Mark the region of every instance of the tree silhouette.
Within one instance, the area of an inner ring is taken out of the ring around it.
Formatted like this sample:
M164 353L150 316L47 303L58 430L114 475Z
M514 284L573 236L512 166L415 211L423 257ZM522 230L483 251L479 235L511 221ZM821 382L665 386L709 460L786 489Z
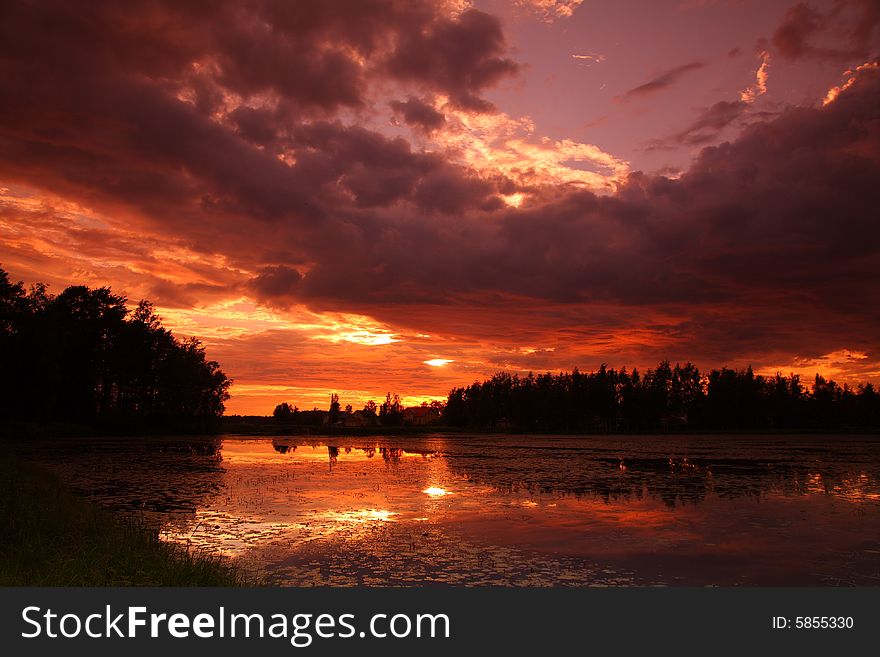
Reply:
M331 401L329 411L329 423L334 424L339 421L340 409L339 395L335 393L331 393Z
M403 418L403 411L400 398L396 393L392 396L391 392L387 393L385 402L380 406L378 415L380 423L384 426L401 426Z
M295 418L299 411L297 407L291 405L286 402L283 402L276 406L273 412L273 417L282 422L291 421Z
M797 375L767 377L755 374L751 367L742 370L714 369L705 376L691 363L672 365L666 361L645 372L609 369L604 363L595 373L583 373L576 369L569 373L529 375L523 377L505 372L498 373L489 379L450 391L442 414L446 425L486 430L596 432L647 432L683 429L700 430L864 430L880 428L880 397L870 383L853 390L817 375L810 395L804 390Z
M44 285L38 283L26 293L21 283L10 283L7 273L0 268L0 359L6 371L0 382L0 408L10 417L86 422L112 422L118 425L138 423L190 429L205 429L222 414L231 382L215 361L208 361L202 344L195 338L180 340L163 328L150 303L143 301L131 312L124 297L113 294L109 288L68 287L56 297L48 294Z

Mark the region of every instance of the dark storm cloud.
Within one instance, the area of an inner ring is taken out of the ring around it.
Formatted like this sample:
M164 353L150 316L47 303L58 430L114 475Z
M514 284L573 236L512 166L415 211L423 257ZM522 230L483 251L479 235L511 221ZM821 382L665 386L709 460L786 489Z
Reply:
M356 306L388 321L400 321L400 304L481 299L486 306L513 294L522 304L555 303L673 309L689 318L679 329L695 350L743 352L761 342L781 348L795 336L814 353L833 350L843 325L849 342L877 350L880 340L874 321L880 320L880 230L876 218L880 192L875 180L880 179L880 77L874 69L861 72L858 82L827 107L790 109L771 121L749 126L737 140L706 149L679 180L635 173L614 196L598 196L589 192L566 193L542 205L497 211L488 219L457 217L428 224L405 212L390 212L376 222L376 240L357 235L335 242L334 257L321 258L290 294L321 306Z
M666 71L658 75L649 81L627 91L617 98L622 101L625 101L659 92L673 85L689 72L703 68L705 64L699 61L696 61L681 65Z
M376 76L418 80L418 87L449 95L458 105L486 108L478 93L517 68L500 54L505 44L497 19L473 10L454 18L438 13L436 3L350 2L169 3L159 1L123 7L115 3L93 3L87 10L64 3L6 3L0 31L0 94L7 100L0 111L3 174L9 179L49 186L63 193L135 205L155 217L165 202L179 219L202 211L216 218L238 214L274 219L320 220L329 210L353 196L359 208L386 205L417 194L419 205L452 212L476 195L483 206L491 189L468 173L448 169L438 157L412 153L407 143L328 120L308 121L335 109L361 106L364 86ZM278 100L272 108L242 104L218 121L216 116L232 94L259 102L267 93ZM434 118L410 103L405 106L410 119L430 123ZM296 150L296 166L277 156ZM459 200L440 197L444 193L459 193Z
M300 272L294 268L283 265L276 265L263 268L260 273L252 282L253 287L265 298L272 299L282 297L290 297L291 293L295 291L302 279Z
M0 52L6 60L6 74L20 85L36 72L64 86L76 85L79 76L140 76L174 90L185 86L197 92L203 109L213 109L227 91L247 97L271 92L300 110L321 111L362 105L365 86L375 76L389 75L446 94L465 106L488 106L479 94L505 76L517 72L516 64L502 55L506 47L498 19L473 9L455 17L444 14L439 3L419 2L316 0L256 0L249 2L177 2L157 0L123 4L98 0L85 7L61 1L40 1L3 3Z
M705 143L715 138L718 133L741 117L747 111L749 104L743 101L719 101L701 112L695 121L676 136L676 142L688 144L696 144Z
M472 9L466 11L457 19L441 19L403 35L394 55L388 60L388 69L393 76L402 80L415 81L446 90L455 104L467 109L487 111L493 106L474 92L493 85L502 78L516 72L519 66L511 60L501 56L506 45L499 20L494 16Z
M613 194L604 196L567 187L550 187L515 210L499 197L519 190L501 176L491 177L354 123L346 113L362 111L371 80L394 86L396 98L444 93L458 107L488 111L480 94L517 68L504 54L504 37L497 19L473 10L451 17L419 3L154 3L141 6L4 3L0 20L0 170L2 178L63 196L129 221L129 233L146 224L200 254L223 257L257 298L267 303L359 312L388 321L433 321L476 334L505 335L511 315L491 314L494 306L521 308L524 322L556 332L546 308L576 308L568 335L581 339L588 327L632 329L642 317L697 353L740 352L773 342L822 354L839 347L843 330L848 347L878 350L880 235L876 219L880 192L880 84L877 69L865 69L828 107L789 109L771 121L750 126L732 142L706 149L679 179L635 173ZM680 137L689 144L737 122L742 105L721 102L705 111ZM703 64L679 66L626 93L635 97L664 89ZM428 127L433 118L409 101L394 108L408 121ZM214 288L202 280L177 292L181 301ZM605 314L601 324L589 312L600 306ZM155 291L172 298L176 292L156 284Z
M682 130L668 138L650 140L645 145L645 150L651 151L664 150L672 150L683 145L696 146L705 145L717 140L721 132L730 126L735 125L750 113L750 104L744 101L720 101L709 107L701 109L696 118Z
M838 0L821 11L808 2L800 2L790 7L785 13L781 22L773 34L771 42L779 54L788 59L798 59L806 57L835 60L865 59L872 54L876 54L880 41L880 7L878 0Z
M265 145L274 141L278 137L277 118L276 113L269 110L240 106L230 113L229 118L243 139L259 145Z
M753 104L742 100L736 101L720 101L710 106L698 110L695 118L683 129L665 138L647 140L643 146L644 151L672 151L683 146L699 147L719 142L724 134L733 135L749 125L768 121L779 116L783 110L755 110ZM680 169L672 168L670 172L678 174ZM663 174L662 170L657 174Z
M808 45L808 40L823 28L825 21L822 15L809 4L802 2L793 6L786 11L782 21L774 33L772 39L773 44L783 56L793 59L807 54L811 49Z
M427 132L435 130L443 126L446 121L444 114L438 111L431 105L417 98L410 97L407 101L393 101L389 104L393 110L401 115L403 119L408 125L419 128Z

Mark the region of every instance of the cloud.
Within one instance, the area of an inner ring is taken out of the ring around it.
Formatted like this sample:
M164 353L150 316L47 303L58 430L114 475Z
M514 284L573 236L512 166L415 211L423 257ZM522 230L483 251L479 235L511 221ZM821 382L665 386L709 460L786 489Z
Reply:
M518 5L526 7L542 18L546 22L551 23L558 19L562 19L571 17L576 9L583 3L583 0L516 0Z
M569 139L555 140L538 136L533 122L527 117L515 118L501 112L477 115L446 107L446 128L431 134L430 147L443 149L448 160L470 168L485 178L496 180L500 194L510 195L518 193L541 194L541 190L558 186L609 191L629 173L629 164L593 144L577 142Z
M821 31L824 26L824 17L808 3L802 2L789 8L783 17L782 21L773 34L772 43L779 51L782 56L791 59L801 57L812 50L807 43L810 37Z
M759 53L761 63L755 72L755 82L743 90L740 95L741 102L753 104L757 98L767 93L767 85L769 77L770 55L765 49Z
M393 101L389 104L395 112L401 115L406 123L421 130L428 132L438 129L446 123L445 115L441 112L437 111L433 105L421 100L412 97L405 101Z
M723 100L699 110L696 118L683 129L666 138L654 139L645 143L645 150L652 151L674 150L682 146L704 146L717 142L724 133L732 128L741 128L749 119L764 120L776 114L767 111L757 112L753 111L750 103L744 100L730 101Z
M773 46L782 57L791 60L810 58L842 61L864 59L877 52L880 41L880 5L874 0L839 0L822 12L807 2L800 2L790 7L785 13L771 40Z
M811 363L844 350L867 355L857 363L861 373L878 359L880 236L875 216L880 199L880 76L875 66L854 68L827 106L788 108L772 119L752 112L744 100L720 102L705 110L676 138L690 146L752 119L731 141L705 149L677 179L631 171L628 163L592 144L542 137L528 119L490 109L482 94L514 72L497 18L432 3L273 3L191 5L156 1L134 11L99 2L86 12L67 3L12 3L0 28L0 232L4 267L30 281L111 283L133 297L155 295L174 330L205 332L214 356L239 380L317 389L350 375L352 388L370 394L365 373L433 394L501 367L541 369L650 363L666 356L709 364ZM664 89L703 64L693 61L628 92L637 96ZM411 365L440 356L451 361L421 385ZM416 130L386 124L392 110Z
M702 111L694 122L674 137L676 142L686 144L702 144L714 140L720 132L740 118L748 108L748 103L742 99L738 101L720 101Z
M733 101L723 100L700 110L698 116L682 130L670 137L650 140L645 145L645 151L673 150L683 145L690 146L703 146L716 142L724 131L732 127L741 127L748 119L761 120L774 116L774 112L765 110L756 112L752 107L759 98L767 93L769 76L770 56L768 50L761 50L757 53L761 61L755 73L755 82L741 91L739 100Z
M302 279L302 275L297 269L283 265L274 265L262 269L252 282L254 289L264 298L272 299L276 297L289 295L295 291Z
M880 142L872 126L877 114L880 80L873 69L859 72L860 79L826 109L792 108L771 121L752 125L735 141L707 149L677 181L634 173L615 195L600 197L588 191L571 192L543 203L514 210L499 210L492 220L435 225L411 223L405 215L386 217L386 230L393 231L394 241L339 245L338 259L309 271L299 293L320 303L352 303L391 322L403 322L401 307L421 298L456 305L478 297L487 306L506 298L517 307L537 307L550 302L574 307L667 308L679 339L712 354L743 355L769 349L800 348L816 354L834 351L843 325L851 348L876 353L880 337L872 326L880 306L872 273L880 262L880 237L874 217L879 197L874 181L880 169ZM339 275L340 262L350 264L350 275Z
M167 1L141 2L122 11L113 2L94 2L85 12L59 1L45 0L35 3L14 2L5 10L2 49L11 83L24 83L30 67L42 62L50 79L67 88L85 74L90 78L138 75L189 99L203 112L222 111L224 102L271 102L296 111L320 114L343 107L363 107L366 88L375 79L386 76L405 81L418 80L421 85L447 94L465 105L480 106L487 104L478 94L505 76L516 73L517 64L503 56L505 41L497 19L474 9L461 12L443 2L371 3L308 0L292 3L272 0L238 5L233 3L185 4Z
M488 111L492 109L491 103L479 97L478 92L517 72L519 66L512 60L501 55L506 48L500 21L496 17L470 8L455 19L439 18L419 29L402 33L394 52L387 62L387 68L393 76L404 81L422 83L429 87L442 89L456 106L475 111Z
M845 91L858 81L858 73L870 69L875 69L880 67L880 60L873 60L875 61L866 62L858 66L853 70L848 70L843 73L849 78L841 85L830 88L823 100L823 105L827 105L835 101L841 93Z
M571 55L572 58L588 66L595 64L601 64L607 59L603 54L589 53L577 53Z
M699 61L695 61L678 66L663 72L647 82L642 84L627 91L616 99L622 101L628 101L634 98L643 97L663 90L672 86L676 83L689 72L703 68L705 64Z

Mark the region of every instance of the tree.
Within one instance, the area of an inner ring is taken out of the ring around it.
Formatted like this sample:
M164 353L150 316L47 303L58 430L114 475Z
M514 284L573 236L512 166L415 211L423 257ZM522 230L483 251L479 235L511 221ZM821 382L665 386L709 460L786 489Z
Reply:
M384 426L399 426L402 422L403 417L402 406L400 398L397 394L392 395L389 391L386 396L386 400L381 406L379 410L379 422Z
M203 429L223 413L231 383L216 361L208 360L202 345L197 339L178 340L163 327L151 304L142 300L134 311L129 311L123 296L113 294L109 288L68 287L58 296L49 295L44 285L37 283L26 294L21 283L11 284L5 271L0 270L0 362L4 362L0 403L10 416L84 422L151 424L184 429Z
M880 398L871 383L854 389L817 376L811 394L805 392L798 375L767 377L755 373L752 368L712 370L705 378L692 363L671 365L666 361L641 375L638 370L615 370L603 364L594 373L583 373L576 369L569 373L529 375L524 378L501 371L489 379L449 391L442 419L448 425L490 430L502 427L523 431L655 431L681 428L718 430L783 428L787 427L833 429L842 427L872 429L880 425Z
M340 409L339 396L335 393L331 393L331 401L329 411L329 420L330 424L334 424L339 421Z
M276 406L273 412L273 417L278 420L286 422L291 420L295 417L299 410L296 406L292 406L287 402L283 402Z
M376 404L373 400L369 400L365 405L363 409L364 414L370 417L376 418L378 413L378 408Z

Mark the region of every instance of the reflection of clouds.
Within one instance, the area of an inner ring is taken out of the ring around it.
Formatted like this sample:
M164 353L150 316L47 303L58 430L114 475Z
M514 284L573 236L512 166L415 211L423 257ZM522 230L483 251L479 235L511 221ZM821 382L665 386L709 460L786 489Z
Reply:
M267 549L295 550L312 541L343 540L361 540L378 530L378 525L403 520L413 522L434 521L446 511L425 499L424 486L448 480L444 459L436 457L442 440L418 450L409 450L367 439L358 444L328 444L327 439L276 438L268 439L223 440L223 454L226 471L219 494L185 522L168 520L163 530L163 539L190 545L199 549L237 556Z
M253 553L264 549L267 543L284 544L283 553L292 555L317 542L374 542L417 530L407 529L416 523L457 532L460 540L473 536L497 545L564 545L576 552L596 540L609 541L607 549L616 549L616 539L676 547L703 540L705 515L716 513L719 501L746 498L777 500L823 495L857 503L877 500L877 478L864 471L847 474L849 459L826 463L822 472L814 472L815 459L793 457L786 442L760 438L772 446L762 461L754 456L762 450L743 437L741 445L718 450L715 438L693 439L690 445L657 437L622 448L619 437L573 442L569 439L530 439L523 445L512 439L470 438L458 443L422 441L420 450L408 449L381 440L328 445L325 439L285 439L291 450L283 456L268 452L260 441L225 441L224 456L237 491L230 496L240 502L241 514L227 519L231 530L202 536L201 547L215 545L233 554L236 532L243 534L238 546L251 545ZM276 488L285 482L285 473L294 487L285 493ZM816 445L806 444L803 453L812 456ZM329 459L335 465L330 477L324 467Z
M802 573L834 573L842 567L810 561L846 548L857 554L844 581L858 581L872 550L865 537L877 535L880 493L876 439L853 437L654 436L644 437L439 436L411 438L316 438L299 437L146 444L105 441L99 448L75 449L65 446L53 455L102 499L136 511L150 495L152 518L162 521L161 539L238 559L247 570L287 584L415 584L427 582L517 585L671 583L732 583L776 581L777 573ZM658 564L674 558L683 562L684 574L657 576ZM704 573L689 572L688 562L721 560ZM796 545L814 544L812 553L796 555ZM736 565L736 559L749 561L748 569ZM605 560L611 565L599 567L592 560Z
M880 493L880 465L872 452L874 448L871 437L795 437L769 436L726 438L722 436L663 437L655 436L645 439L605 436L576 442L568 438L534 439L542 449L528 449L518 446L492 445L494 459L486 459L485 448L476 444L447 453L447 461L452 472L490 485L501 491L594 498L603 502L640 500L644 497L661 501L671 507L700 503L709 498L760 498L770 495L827 495L851 502L875 500Z

